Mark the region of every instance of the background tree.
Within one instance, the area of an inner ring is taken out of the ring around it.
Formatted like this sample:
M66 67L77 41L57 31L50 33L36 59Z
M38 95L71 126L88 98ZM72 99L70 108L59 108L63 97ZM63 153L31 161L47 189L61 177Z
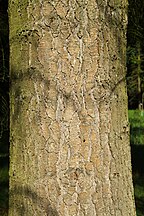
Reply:
M127 107L126 84L125 80L126 62L126 49L127 1L77 1L73 0L35 1L17 1L9 0L10 37L10 75L11 87L10 94L11 106L10 135L11 139L10 152L10 193L9 216L30 215L88 215L92 216L111 215L135 215L131 169Z
M144 88L144 48L143 44L144 36L144 27L143 23L144 17L144 1L136 0L129 0L129 18L127 36L128 36L127 41L128 41L127 56L127 63L128 69L127 78L128 88L129 104L129 108L141 108L141 104L143 104Z

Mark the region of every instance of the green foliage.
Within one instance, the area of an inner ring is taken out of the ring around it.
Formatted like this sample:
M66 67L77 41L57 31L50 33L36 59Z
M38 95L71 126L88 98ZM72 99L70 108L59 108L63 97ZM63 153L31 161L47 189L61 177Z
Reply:
M128 26L128 33L129 41L132 45L132 41L134 43L138 41L138 40L140 41L144 39L144 24L143 26L144 14L143 12L144 8L144 1L138 0L129 0L129 6L128 15L129 19Z
M142 101L142 95L144 91L144 42L143 44L144 36L144 24L143 26L144 15L143 10L144 12L144 1L138 0L129 0L128 20L127 37L127 84L128 90L129 104L129 108L132 109L136 109Z
M140 47L138 54L138 48L136 44L133 48L130 44L127 48L127 84L129 100L129 107L132 108L138 108L139 102L141 101L142 103L142 95L144 91L144 56L143 51Z
M127 49L127 64L137 64L137 59L136 52L136 48L134 47L128 46Z

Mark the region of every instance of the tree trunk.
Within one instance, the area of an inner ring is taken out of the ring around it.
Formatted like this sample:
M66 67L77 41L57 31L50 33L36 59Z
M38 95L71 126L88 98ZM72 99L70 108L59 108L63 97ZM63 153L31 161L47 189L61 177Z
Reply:
M10 31L10 70L11 82L10 86L11 118L10 123L11 133L10 156L10 187L9 216L43 216L47 215L62 216L135 216L132 180L127 107L127 101L125 75L126 67L126 48L127 0L111 1L89 0L78 1L74 0L48 1L37 0L33 1L27 0L17 1L9 0Z
M141 85L141 50L140 43L138 40L137 45L137 84L138 88L137 86L138 94L138 109L141 110L142 110L142 104L143 106L142 102L142 98Z

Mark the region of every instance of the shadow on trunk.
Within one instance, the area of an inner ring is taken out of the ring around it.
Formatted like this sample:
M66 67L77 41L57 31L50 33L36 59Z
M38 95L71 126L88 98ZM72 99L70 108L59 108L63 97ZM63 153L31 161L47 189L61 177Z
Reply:
M40 196L28 186L16 186L10 191L10 195L11 197L11 194L14 199L11 201L10 202L10 207L9 205L10 212L14 213L17 212L17 215L22 216L23 216L36 212L36 213L39 212L45 214L43 215L52 216L57 216L59 215L57 211L53 206L52 208L50 201L47 199ZM29 212L31 208L33 212ZM34 207L29 207L32 206Z

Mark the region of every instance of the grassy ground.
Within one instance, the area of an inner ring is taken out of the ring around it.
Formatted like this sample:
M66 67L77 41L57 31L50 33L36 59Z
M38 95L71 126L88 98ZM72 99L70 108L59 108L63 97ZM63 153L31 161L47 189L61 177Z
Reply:
M144 145L144 111L134 110L129 110L129 117L131 133L131 144L134 145Z
M130 134L131 142L132 162L133 174L133 178L135 194L135 199L137 212L137 216L144 216L144 111L142 112L138 110L129 110L129 117L131 133Z

